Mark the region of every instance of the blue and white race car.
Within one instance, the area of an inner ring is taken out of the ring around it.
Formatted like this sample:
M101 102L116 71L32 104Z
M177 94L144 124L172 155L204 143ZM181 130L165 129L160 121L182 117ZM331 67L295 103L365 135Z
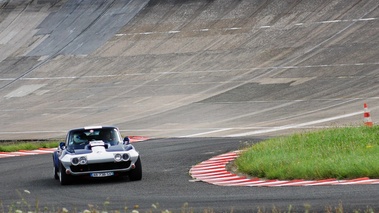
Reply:
M125 137L123 141L120 132L118 128L114 126L94 126L92 127L88 127L73 129L68 132L66 138L66 142L61 142L57 149L53 154L54 174L54 178L60 181L61 185L66 185L71 183L75 177L83 176L93 178L100 178L114 176L128 176L130 180L135 181L142 179L142 166L139 153L135 150L134 146L129 143L129 138Z

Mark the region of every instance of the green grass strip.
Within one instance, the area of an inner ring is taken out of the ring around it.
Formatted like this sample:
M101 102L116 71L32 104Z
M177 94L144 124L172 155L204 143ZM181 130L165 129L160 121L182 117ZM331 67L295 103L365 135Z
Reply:
M350 179L364 177L375 178L379 178L379 126L369 127L361 126L363 127L350 127L329 129L313 132L295 134L290 136L275 138L256 144L244 150L238 158L234 162L237 167L239 172L255 177L270 179L288 180L299 179L316 180L332 178L341 179Z
M0 152L13 152L21 150L35 150L41 148L57 148L59 144L59 141L15 141L13 142L8 142L0 143Z

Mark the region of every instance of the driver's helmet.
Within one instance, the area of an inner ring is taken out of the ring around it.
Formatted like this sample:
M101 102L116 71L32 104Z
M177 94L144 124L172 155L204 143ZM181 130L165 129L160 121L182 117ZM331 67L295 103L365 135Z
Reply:
M88 141L87 138L86 134L84 133L75 133L73 139L74 143L78 143L78 144L82 143L86 143Z

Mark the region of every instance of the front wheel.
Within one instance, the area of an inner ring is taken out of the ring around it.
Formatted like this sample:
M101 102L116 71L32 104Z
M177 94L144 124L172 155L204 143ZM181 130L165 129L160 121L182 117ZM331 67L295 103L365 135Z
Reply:
M135 169L132 169L129 174L129 179L132 181L138 181L142 179L142 166L141 161L139 156L135 164Z
M71 181L72 177L66 174L66 170L62 164L60 164L59 173L59 180L61 184L62 185L66 185L70 184L72 180Z
M53 158L53 167L54 179L58 180L59 178L59 169L57 165L58 165L60 164L56 162L59 162L57 155L57 152L54 152L52 156Z

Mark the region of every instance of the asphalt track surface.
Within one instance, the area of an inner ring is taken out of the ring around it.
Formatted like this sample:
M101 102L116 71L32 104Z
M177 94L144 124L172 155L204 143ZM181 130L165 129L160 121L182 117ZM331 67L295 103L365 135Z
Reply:
M68 129L88 125L118 125L125 135L143 135L154 139L136 144L144 156L144 180L140 182L81 183L64 188L51 179L50 155L43 155L0 159L2 173L0 195L5 204L18 197L15 190L29 190L33 197L48 205L72 205L82 206L96 202L101 203L108 198L120 208L126 202L147 209L153 203L158 202L166 208L178 208L185 202L196 208L210 207L224 209L233 205L240 210L249 211L259 205L271 208L273 204L281 207L292 204L298 207L308 203L320 211L326 205L337 205L341 200L346 208L378 207L378 186L348 186L265 188L219 187L199 182L189 182L188 170L191 166L215 155L239 149L241 136L255 142L264 137L281 135L312 129L343 125L361 125L363 121L363 102L368 104L374 124L379 116L378 52L379 2L375 0L288 1L210 0L107 0L34 0L0 0L0 136L2 140L62 138Z
M379 192L377 185L325 186L290 187L221 187L202 182L193 182L188 172L191 166L216 155L228 152L239 148L245 145L246 141L242 139L208 138L185 138L180 139L158 139L139 142L134 144L142 156L143 170L143 180L134 182L116 179L94 181L82 180L68 186L62 186L53 177L51 158L50 154L9 158L1 159L0 163L3 171L1 178L1 200L4 206L21 200L21 196L31 206L38 201L41 208L46 206L49 210L60 207L64 207L71 211L89 209L88 204L94 205L98 210L105 210L104 203L109 202L108 210L124 210L125 206L131 211L137 204L139 212L145 212L153 209L152 204L159 205L159 210L167 209L178 213L185 203L196 212L202 212L208 208L218 212L256 212L259 208L271 213L274 207L282 211L287 211L292 204L292 210L298 212L305 212L307 204L315 212L324 211L327 207L337 208L341 202L345 211L350 212L357 209L366 210L368 206L377 209ZM258 139L249 141L250 143L257 142Z

